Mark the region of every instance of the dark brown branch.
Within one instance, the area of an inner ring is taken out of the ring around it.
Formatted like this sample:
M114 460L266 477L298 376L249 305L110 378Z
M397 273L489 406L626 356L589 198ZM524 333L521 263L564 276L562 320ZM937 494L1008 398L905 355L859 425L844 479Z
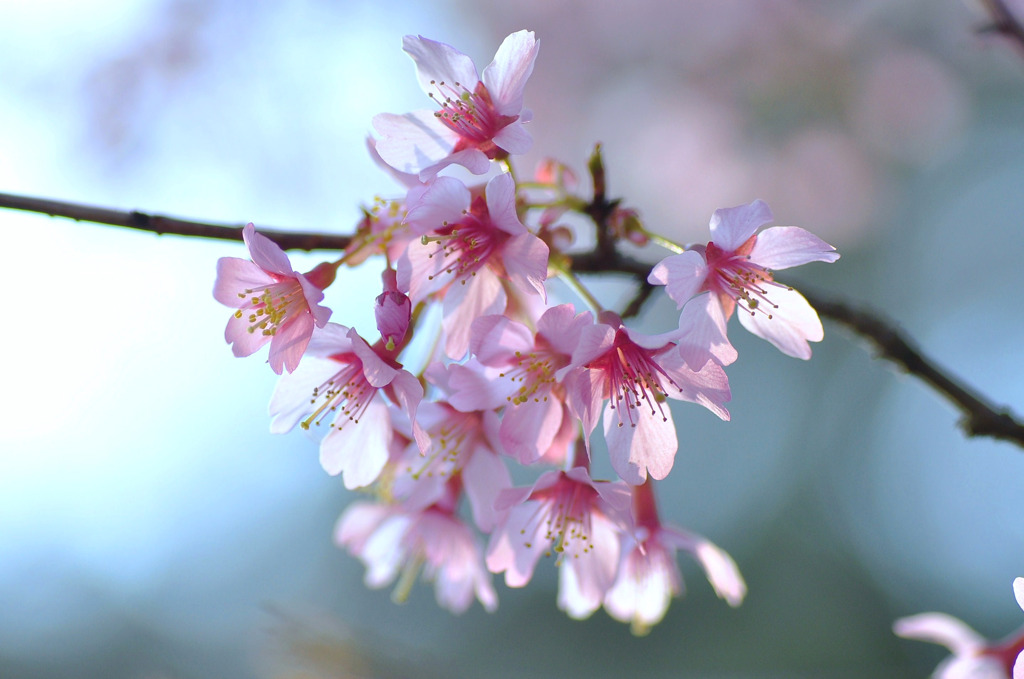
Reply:
M0 207L45 214L50 216L130 228L155 233L238 241L242 240L242 225L221 224L192 221L134 211L120 211L60 201L0 193ZM259 232L272 240L285 250L344 250L352 239L348 236L305 233L259 227Z
M829 318L843 325L869 340L878 348L880 357L895 363L907 372L919 378L952 402L963 414L960 425L968 436L985 436L1012 442L1024 449L1024 427L1008 410L995 407L980 395L945 372L926 356L895 326L881 319L872 312L856 308L843 302L827 299L802 289L804 295L821 316Z
M1003 0L981 0L983 5L992 18L992 23L982 28L982 32L999 34L1009 39L1020 52L1024 55L1024 26L1016 15L1008 8Z

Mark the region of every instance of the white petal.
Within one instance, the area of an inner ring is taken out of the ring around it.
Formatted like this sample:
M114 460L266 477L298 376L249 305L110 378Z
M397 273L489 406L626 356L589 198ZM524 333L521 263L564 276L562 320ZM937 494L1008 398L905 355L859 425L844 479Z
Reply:
M449 45L418 36L407 35L403 39L403 50L413 58L417 67L417 76L423 92L444 98L438 90L438 84L442 82L449 86L454 86L457 82L461 87L473 91L480 80L475 66L470 58Z
M772 309L765 303L754 313L745 310L742 304L737 306L737 314L742 325L750 332L770 342L786 355L806 360L811 357L812 352L808 342L823 340L823 329L817 313L800 293L792 289L771 287L768 292L768 297L777 308Z
M924 613L896 620L893 625L893 632L900 637L919 640L942 645L957 655L970 655L984 646L986 642L980 635L960 620L944 613Z
M698 252L692 250L665 258L654 267L648 277L648 282L654 285L666 285L665 291L677 305L677 309L681 309L700 289L706 280L708 269L704 257Z

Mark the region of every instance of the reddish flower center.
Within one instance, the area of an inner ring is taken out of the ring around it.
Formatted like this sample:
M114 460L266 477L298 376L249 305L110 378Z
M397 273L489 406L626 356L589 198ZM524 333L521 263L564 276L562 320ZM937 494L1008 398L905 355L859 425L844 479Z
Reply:
M465 283L467 278L475 274L478 269L487 264L494 264L493 256L510 237L507 233L492 226L488 217L486 205L483 198L478 197L474 201L473 206L462 221L454 225L446 225L435 231L435 235L423 236L420 241L425 245L435 241L439 246L438 250L430 254L431 258L439 255L444 261L444 265L440 272L429 276L430 280L441 274L449 274Z
M669 418L663 405L667 395L659 380L659 375L673 385L673 381L654 359L652 350L643 349L630 340L625 330L620 328L617 332L612 349L588 365L587 368L602 370L609 380L610 407L617 410L620 428L627 420L631 426L636 427L636 415L633 411L642 406L650 409L652 416L660 413L664 422Z
M703 288L718 295L725 305L728 317L732 312L736 304L751 314L759 312L766 314L768 318L772 318L772 311L779 307L768 298L771 287L792 289L774 281L773 272L752 262L749 254L758 236L754 235L734 251L725 251L710 241L706 247L705 256L710 272Z
M499 159L508 155L494 144L493 138L500 130L518 119L518 116L506 116L498 114L486 86L479 81L472 92L459 82L449 84L442 81L430 81L437 91L428 94L441 108L433 114L447 127L458 134L460 138L453 151L457 152L469 148L475 148L483 152L491 159Z

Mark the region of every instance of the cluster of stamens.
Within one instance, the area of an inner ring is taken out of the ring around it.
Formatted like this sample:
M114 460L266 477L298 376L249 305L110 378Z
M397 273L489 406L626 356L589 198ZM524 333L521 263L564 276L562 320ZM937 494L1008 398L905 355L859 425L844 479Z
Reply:
M429 477L436 475L442 478L450 477L455 471L463 466L459 459L463 452L467 450L467 442L481 426L480 422L471 416L460 414L448 419L439 429L428 431L431 442L430 450L421 454L424 463L414 471L411 466L407 469L415 480L425 475Z
M773 310L778 309L778 305L772 302L768 296L771 287L793 289L775 281L772 271L752 262L749 255L741 252L728 256L713 244L709 243L707 249L708 263L714 269L708 284L709 288L734 300L737 305L752 315L763 312L770 320L773 316ZM749 250L753 243L744 247L740 250Z
M348 422L358 423L361 416L375 395L377 390L369 384L363 373L361 361L350 355L345 366L330 378L313 389L310 402L314 408L311 414L300 423L301 428L309 430L310 425L321 425L324 419L340 410L340 415L330 424L331 428L342 428Z
M482 225L476 217L467 213L467 219L455 226L444 225L441 230L421 237L421 244L426 245L433 243L438 244L438 249L429 254L429 259L439 255L443 260L442 268L437 272L428 276L429 281L442 274L449 274L465 283L489 258L495 250L497 243L495 229L489 229Z
M593 495L597 492L592 489L571 481L561 481L552 489L550 496L542 498L534 519L544 523L544 540L552 545L551 549L546 555L556 554L561 558L564 553L576 558L591 551L594 547L592 540L591 519ZM531 547L531 543L525 543L527 548ZM537 534L531 530L530 534Z
M649 352L640 348L627 338L623 339L624 333L620 330L614 348L587 367L605 370L609 380L610 407L618 412L620 427L624 425L624 418L629 421L630 426L635 427L636 423L633 411L643 403L649 408L652 416L660 414L664 422L669 419L664 404L667 395L658 377L675 386L674 380L650 357Z
M505 399L511 404L518 405L532 400L536 402L547 401L550 390L556 383L554 375L557 369L552 364L550 357L533 352L526 354L516 351L515 356L517 360L515 367L500 373L498 377L510 379L513 384L518 384L516 391Z
M478 82L475 92L468 89L459 82L449 83L431 80L431 84L438 91L428 93L428 96L441 108L433 114L448 127L465 139L480 142L489 140L495 132L492 117L490 96L483 84Z
M249 289L237 294L239 298L246 301L245 306L235 312L234 316L239 319L246 317L245 308L250 310L247 316L249 334L259 332L265 336L274 336L278 329L297 308L299 299L304 305L305 299L301 289L297 282L275 283L261 288Z

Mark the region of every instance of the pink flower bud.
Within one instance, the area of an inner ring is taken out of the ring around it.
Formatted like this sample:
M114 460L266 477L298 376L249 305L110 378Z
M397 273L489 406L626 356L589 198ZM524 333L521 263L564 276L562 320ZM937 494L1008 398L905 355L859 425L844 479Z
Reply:
M385 343L387 350L391 351L404 340L411 318L411 301L407 295L398 290L396 272L389 268L384 271L382 275L384 290L376 299L375 316L378 329Z

